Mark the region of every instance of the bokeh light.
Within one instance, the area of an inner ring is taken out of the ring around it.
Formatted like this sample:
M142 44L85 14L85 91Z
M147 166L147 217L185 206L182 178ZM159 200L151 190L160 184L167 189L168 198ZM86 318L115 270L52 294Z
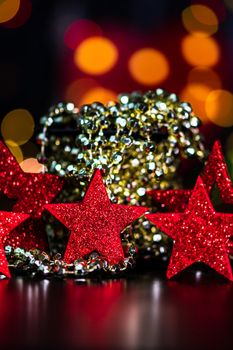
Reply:
M88 78L82 78L74 81L68 85L68 86L65 92L65 100L73 102L76 106L80 105L80 101L81 101L83 96L90 90L98 86L98 84L94 79Z
M21 0L19 9L14 17L2 25L6 28L16 28L20 27L26 23L30 17L32 10L32 5L31 0Z
M117 97L117 94L113 91L109 89L101 87L96 87L92 89L90 89L86 94L85 93L81 99L80 104L80 105L85 104L89 104L97 101L105 104L111 101L115 101Z
M194 5L192 5L186 8L182 13L182 19L184 26L188 32L189 32L196 35L204 36L208 36L214 34L218 29L218 19L216 15L213 10L208 7L204 5L198 4Z
M34 120L32 116L28 110L24 109L15 109L7 114L4 118L1 125L1 132L4 139L7 144L11 146L21 145L27 142L32 136L34 132Z
M209 84L199 83L190 83L192 84L188 84L186 88L187 88L192 96L201 101L205 101L205 100L210 92L211 90L211 88L207 85Z
M220 51L219 47L217 43L213 38L207 37L202 37L191 35L187 35L182 41L181 47L183 55L186 60L190 65L197 66L213 66L219 61L220 55Z
M208 120L205 109L205 102L206 98L211 91L211 88L206 84L199 84L191 83L193 84L188 84L182 91L180 94L180 97L182 101L186 101L190 102L193 108L194 113L201 119L203 123L207 123L209 121Z
M10 20L15 16L19 9L20 5L20 0L7 0L3 1L0 1L0 23L2 23L6 22Z
M231 0L224 0L225 5L226 5L229 10L233 11L233 1Z
M12 154L15 158L17 161L19 163L23 161L23 154L21 148L12 142L11 141L11 145L8 144L7 146Z
M67 47L73 50L75 50L80 43L84 40L90 37L97 36L101 36L102 34L102 29L95 22L85 19L80 19L70 24L70 25L67 29L64 35L64 42Z
M221 88L221 81L217 73L211 69L206 67L195 67L189 72L188 77L188 83L191 84L206 85L212 89L217 89Z
M113 68L117 61L118 57L118 51L114 43L110 40L104 37L92 37L83 41L77 48L74 55L74 60L78 68L84 72L90 74L94 75L98 75L106 73Z
M46 169L46 168L43 164L39 163L37 159L33 158L30 158L23 160L20 164L21 169L25 172L30 173L41 173L45 171Z
M224 127L229 127L233 125L233 96L231 92L225 90L217 89L219 90L215 90L211 91L207 97L205 104L205 108L207 116L208 117L210 121L219 126Z
M128 63L129 70L133 78L138 82L144 85L154 85L163 81L167 78L170 69L168 61L165 55L161 52L152 48L143 48L133 53L129 60L129 65Z

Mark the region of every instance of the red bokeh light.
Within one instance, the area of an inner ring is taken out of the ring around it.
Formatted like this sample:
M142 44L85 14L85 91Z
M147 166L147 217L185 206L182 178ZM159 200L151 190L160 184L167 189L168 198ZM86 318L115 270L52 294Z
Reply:
M64 42L67 47L73 50L75 50L80 43L84 40L92 36L101 36L102 34L102 30L95 22L85 19L80 19L70 24L70 25L67 29L64 35Z

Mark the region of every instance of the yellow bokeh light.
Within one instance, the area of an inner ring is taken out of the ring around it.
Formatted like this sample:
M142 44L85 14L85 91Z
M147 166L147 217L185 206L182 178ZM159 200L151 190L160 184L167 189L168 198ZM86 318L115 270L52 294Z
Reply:
M91 89L85 94L83 96L80 102L81 106L83 104L90 104L97 101L105 104L111 101L115 101L117 97L117 95L114 91L101 87L96 87L92 89Z
M8 144L7 146L12 154L14 156L18 163L22 162L23 160L23 154L21 148L15 144L14 146L13 143L10 145Z
M22 109L15 109L7 114L4 118L1 125L1 132L4 139L7 144L11 146L21 145L27 142L32 136L34 132L34 120L32 116L28 110Z
M0 23L3 23L8 21L12 19L17 13L19 9L20 5L20 0L7 0L3 1L0 1Z
M43 164L39 163L37 159L33 158L29 158L27 159L26 159L20 163L20 166L23 171L29 173L41 173L45 171L45 166Z
M211 91L207 97L205 104L205 108L207 116L208 117L210 121L219 126L224 127L228 127L233 126L233 96L231 92L225 90L217 89L219 90L215 90Z
M200 37L192 35L187 35L182 41L181 47L183 55L186 60L190 65L197 66L214 66L219 60L220 55L220 51L219 47L217 43L213 38L207 37Z
M206 85L212 89L217 89L221 88L221 81L217 73L210 69L206 67L195 67L189 72L188 77L188 83L191 84Z
M108 39L100 36L95 37L91 37L85 40L79 45L75 51L74 55L74 59L75 63L79 69L86 73L94 75L100 75L106 73L113 68L117 61L118 57L118 51L114 43Z
M131 74L134 79L138 82L144 85L153 85L163 81L167 78L170 70L168 61L165 55L161 52L152 48L144 48L137 51L130 57L128 66Z
M182 91L180 94L180 97L182 101L187 101L191 103L194 112L202 121L204 123L208 122L208 119L205 110L205 100L211 90L210 89L207 85L197 84L188 84Z
M194 5L192 5L186 8L182 13L182 19L184 26L188 32L189 32L196 35L203 36L208 36L214 34L218 29L218 19L216 15L213 10L208 7L204 5L198 4Z

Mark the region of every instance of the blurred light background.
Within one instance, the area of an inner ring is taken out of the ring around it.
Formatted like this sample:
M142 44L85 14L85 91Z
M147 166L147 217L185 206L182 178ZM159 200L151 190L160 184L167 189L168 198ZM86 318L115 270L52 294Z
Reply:
M46 113L50 105L62 100L72 101L79 106L97 100L104 103L116 98L118 93L136 90L145 91L159 86L176 93L184 100L191 102L195 112L203 122L202 130L205 135L207 146L211 146L216 138L221 138L224 143L229 162L233 168L233 136L232 132L233 120L233 0L201 0L197 1L151 0L128 0L120 1L98 0L67 0L62 1L50 0L0 0L0 40L1 44L0 67L0 112L2 137L19 162L24 162L23 166L26 171L31 163L34 170L39 168L33 162L38 150L33 138L34 129L38 129L40 116Z

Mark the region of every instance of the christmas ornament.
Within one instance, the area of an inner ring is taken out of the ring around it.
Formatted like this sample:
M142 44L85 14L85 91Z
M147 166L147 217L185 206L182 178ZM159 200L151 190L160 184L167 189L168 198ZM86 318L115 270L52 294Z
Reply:
M0 150L1 154L0 159L0 185L3 192L10 198L16 198L17 202L12 209L17 212L23 212L29 214L34 218L40 218L45 204L50 203L61 190L64 181L59 178L60 177L49 174L26 173L22 171L18 163L6 146L0 141Z
M130 248L127 251L127 256L121 264L111 265L105 259L95 252L91 253L87 258L81 258L69 264L63 260L60 253L54 255L50 255L37 249L32 249L29 251L19 248L14 249L10 246L5 246L5 251L7 259L12 268L19 274L23 271L24 275L26 273L33 276L47 276L70 277L89 276L93 273L105 273L113 275L121 273L135 266L135 261L134 256L136 252L132 245L126 240L122 238L122 243L127 243Z
M228 255L230 246L229 240L233 233L233 214L217 213L214 209L209 198L206 187L200 176L192 193L187 207L184 213L164 213L150 214L146 215L149 220L163 231L174 240L174 245L171 256L167 273L167 277L170 278L195 262L202 262L208 265L227 278L232 281L233 279L231 267Z
M144 207L128 206L124 205L112 204L109 198L103 182L100 170L96 170L90 183L83 200L79 203L59 204L54 204L46 205L45 208L49 211L71 231L70 237L66 249L64 259L68 264L95 251L97 251L101 256L105 257L110 264L117 264L124 260L124 254L119 233L135 220L145 213L148 209Z
M143 94L139 93L125 94L120 95L118 101L107 104L95 103L78 108L71 103L61 103L50 109L49 114L41 119L43 129L38 138L41 148L39 160L47 166L48 172L65 177L65 184L57 198L57 202L80 202L74 205L74 210L85 205L85 193L94 169L102 169L108 198L104 197L111 209L125 204L151 206L151 200L145 190L178 188L182 182L176 172L182 158L190 158L205 159L205 152L199 130L200 121L194 114L190 105L185 102L180 102L177 96L160 89ZM98 238L98 247L82 245L83 254L89 249L87 254L80 257L73 261L61 259L61 253L66 243L66 231L59 221L45 213L46 230L50 240L50 255L42 251L44 238L37 244L43 232L41 214L45 203L31 210L32 218L20 226L21 234L17 236L11 233L12 242L9 237L4 251L11 266L18 273L65 276L81 276L97 272L120 273L135 264L134 256L139 247L139 253L159 256L166 260L170 249L166 237L144 217L139 218L136 222L121 231L124 222L120 218L114 228L115 238L114 245L108 244L106 249ZM25 180L25 176L21 176L22 171L13 158L6 154L7 148L4 153L5 161L0 159L0 187L6 187L5 194L12 198ZM73 245L78 241L77 234L72 231L67 249L73 254ZM25 207L29 195L35 195L32 190L24 196ZM57 185L52 181L50 186L56 189ZM20 193L16 205L23 198ZM110 242L104 234L104 243ZM10 173L8 184L6 174ZM109 251L104 256L104 249ZM6 164L10 171L6 172ZM115 218L116 211L111 219ZM110 226L107 222L106 229ZM38 174L44 176L49 174Z
M219 189L220 195L222 199L225 203L233 204L233 186L231 182L230 176L228 172L221 146L220 141L216 141L213 146L211 154L210 154L201 176L204 183L205 183L208 193L210 193L215 183ZM147 194L152 197L154 201L158 203L162 203L162 207L166 207L170 211L180 212L184 211L187 206L187 204L193 190L187 190L179 189L177 190L168 190L164 191L160 190L156 190L148 191Z
M9 234L9 232L15 228L29 217L29 215L23 214L15 213L0 211L0 273L4 274L7 277L11 277L10 273L4 250L4 246L3 241L4 237Z
M151 208L151 198L145 194L147 189L167 189L179 187L181 180L177 175L177 169L182 158L196 158L202 161L205 157L205 152L199 128L200 122L189 103L179 101L178 95L170 94L160 88L154 91L149 91L144 94L139 93L125 94L120 95L118 101L107 104L96 103L85 105L79 109L71 103L60 103L50 109L49 114L41 119L43 129L38 138L38 142L41 146L40 162L45 162L49 172L66 177L66 184L59 197L59 201L78 201L83 197L86 187L94 168L104 169L104 179L107 186L110 199L121 204L144 205ZM161 236L157 229L150 224L148 220L142 218L133 225L134 236L138 247L140 251L150 254L162 255L167 254L167 244L165 236ZM62 236L61 229L56 223L52 223L51 235L56 238Z
M24 173L15 159L6 146L0 141L0 189L7 197L17 199L16 203L13 207L13 211L30 214L31 218L26 223L16 230L12 231L10 235L6 239L5 243L15 247L19 247L27 249L34 248L46 249L47 246L43 224L40 220L44 205L50 203L60 191L64 182L57 176L49 174L40 174Z
M220 141L215 141L213 148L203 172L202 177L203 180L206 185L208 191L210 192L214 184L216 183L220 193L222 200L226 203L233 204L233 186L227 168L224 158Z

